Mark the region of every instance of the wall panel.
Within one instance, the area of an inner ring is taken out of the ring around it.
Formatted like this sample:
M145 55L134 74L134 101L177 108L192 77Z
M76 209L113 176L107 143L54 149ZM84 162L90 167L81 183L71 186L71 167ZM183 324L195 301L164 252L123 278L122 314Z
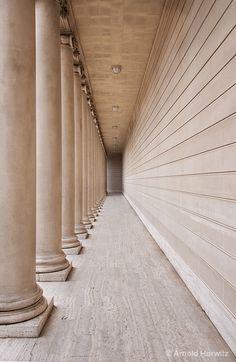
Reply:
M236 79L236 0L167 0L134 111L127 138L123 159L123 192L188 286L231 347L236 353L236 177L236 89L235 85ZM215 315L220 312L221 317Z

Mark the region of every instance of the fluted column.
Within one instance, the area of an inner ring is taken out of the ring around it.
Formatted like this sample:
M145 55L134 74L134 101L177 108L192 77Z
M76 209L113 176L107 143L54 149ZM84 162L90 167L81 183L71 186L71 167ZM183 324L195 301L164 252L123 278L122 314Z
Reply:
M99 211L101 211L100 204L100 166L101 168L100 161L100 154L99 150L100 152L99 138L97 138L97 203Z
M98 201L100 209L101 209L101 166L102 168L101 162L100 141L99 139L98 150L98 166L99 164L98 173Z
M88 217L88 179L87 181L88 175L88 164L87 160L88 156L88 148L87 150L88 144L88 135L87 133L88 129L87 114L88 110L86 96L84 92L82 94L82 219L83 223L86 228L91 228L92 224Z
M37 163L37 201L36 205L37 209L36 230L36 265L37 279L43 281L50 281L65 280L71 267L61 247L61 91L60 62L60 51L59 4L54 0L36 0L36 86L37 102L36 109Z
M100 207L102 207L104 203L105 199L105 177L106 173L105 168L106 167L105 156L102 145L100 143L100 166L101 164L100 170L101 168L100 175Z
M74 148L74 98L73 67L72 44L72 37L69 35L61 35L61 87L62 121L62 247L67 254L73 253L78 253L81 247L81 245L74 232L75 212L75 206L74 202L75 196L75 189Z
M91 129L92 126L91 115L88 109L87 116L87 140L88 138L87 147L88 150L87 155L87 159L88 169L87 176L88 190L87 207L88 213L88 217L91 222L95 222L95 218L92 212L92 165L92 148Z
M96 181L95 176L95 169L96 165L95 160L95 145L96 131L94 121L92 124L92 178L93 182L92 187L92 212L95 217L96 217L98 213L97 212L96 204L95 199L95 185Z
M74 113L75 119L75 232L78 238L82 239L86 238L88 234L86 229L83 223L82 210L82 197L83 193L82 186L82 94L80 77L79 72L79 65L74 65L74 109L75 115Z
M103 202L102 187L103 170L102 159L102 150L101 141L99 147L100 145L100 204L101 208L103 206Z
M20 337L19 324L11 324L18 322L25 321L40 315L44 317L48 305L41 288L36 284L35 270L36 204L36 132L35 71L35 2L31 0L10 0L1 5L1 15L0 30L1 34L0 51L0 107L1 111L0 126L0 203L1 210L0 229L0 337ZM31 332L26 322L23 335L32 336L38 335L34 329L40 318L38 316L31 325ZM8 327L1 324L10 324Z
M100 175L99 173L100 167L99 162L100 158L99 151L99 140L98 135L97 133L96 142L96 205L98 213L100 213L100 206L99 189L99 179Z

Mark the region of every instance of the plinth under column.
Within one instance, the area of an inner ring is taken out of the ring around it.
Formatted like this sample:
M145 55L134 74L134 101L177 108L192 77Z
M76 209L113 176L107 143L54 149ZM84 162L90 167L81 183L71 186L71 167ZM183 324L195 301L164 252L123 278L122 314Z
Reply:
M93 214L89 214L89 216L88 216L91 223L95 222L96 220L95 216Z
M88 233L85 228L84 226L82 227L75 227L75 233L78 239L81 240L86 239L88 237Z
M86 229L90 229L94 226L93 225L89 218L87 216L82 219L82 223Z
M53 298L47 298L47 307L41 314L34 318L22 322L7 324L1 324L0 327L0 338L38 338L53 308L54 302ZM34 306L31 307L34 308Z
M84 225L86 229L90 229L94 227L93 226L92 222L88 221L89 222L83 222Z
M76 255L80 253L82 246L81 242L79 241L77 236L72 236L74 237L64 238L63 236L62 242L62 246L63 250L66 255Z
M95 208L91 208L93 209L91 210L93 215L95 218L95 220L98 215L97 209L94 207Z
M39 282L62 282L66 281L72 269L72 263L69 263L68 267L62 270L56 271L57 272L52 272L36 273L36 281Z
M56 281L65 281L67 278L72 268L72 266L70 262L65 258L65 253L61 250L60 249L60 253L53 255L47 254L49 255L37 255L36 258L36 281L43 281L47 282Z

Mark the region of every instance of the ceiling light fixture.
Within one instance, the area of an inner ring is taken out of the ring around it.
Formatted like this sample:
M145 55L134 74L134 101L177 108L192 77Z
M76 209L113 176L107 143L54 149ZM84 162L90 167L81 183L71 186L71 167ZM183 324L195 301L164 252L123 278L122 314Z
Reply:
M122 68L121 65L112 65L111 68L113 74L119 74L120 73Z
M115 105L112 106L112 111L115 112L119 110L119 106Z

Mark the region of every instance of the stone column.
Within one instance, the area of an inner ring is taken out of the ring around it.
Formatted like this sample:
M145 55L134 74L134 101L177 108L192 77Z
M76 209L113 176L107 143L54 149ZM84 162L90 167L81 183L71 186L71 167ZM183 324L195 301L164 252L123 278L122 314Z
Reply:
M96 162L95 160L96 166L96 180L95 184L96 196L96 204L97 212L100 213L99 193L99 143L98 134L96 134Z
M82 214L82 196L83 192L82 187L82 95L79 66L75 64L74 67L74 101L75 123L75 232L79 239L85 239L88 234L86 229L83 223Z
M74 102L73 67L72 44L72 35L61 35L61 93L62 115L62 247L66 254L78 254L81 248L80 242L74 233L75 211L75 206L74 202L75 198L75 176L74 159L75 161L74 152Z
M65 281L71 268L71 266L66 258L61 246L61 91L60 62L60 23L59 4L54 0L36 0L36 93L37 97L36 112L37 166L37 200L36 205L37 209L36 228L36 264L37 280L42 281Z
M82 192L83 190L82 199L82 219L84 226L88 229L92 227L92 224L88 217L88 184L87 179L88 171L87 152L88 154L87 145L88 141L87 132L88 129L87 124L87 110L88 112L87 104L86 95L83 91L82 96Z
M87 117L87 140L88 138L87 147L88 151L87 154L87 158L88 170L87 174L88 192L88 200L87 198L88 204L87 202L88 217L91 222L95 222L95 218L92 212L92 165L92 148L91 129L92 125L91 116L89 109L88 108Z
M98 201L97 196L97 166L98 168L97 159L97 136L98 138L97 129L97 123L94 127L94 207L97 217L99 214L99 209L97 201Z
M102 208L105 200L105 158L102 143L101 145L101 140L100 143L100 167L101 171L100 172L100 204Z
M95 201L95 125L93 120L92 125L92 212L95 217L97 216L97 211Z
M1 34L0 51L0 107L1 111L0 124L0 203L1 207L0 232L0 337L37 337L41 330L52 307L52 301L49 305L43 295L42 289L36 284L35 270L36 228L36 118L35 49L35 2L31 0L10 0L1 4L1 15L0 30ZM26 321L33 318L31 322L24 322L24 329L19 322Z
M102 145L102 149L103 165L103 204L105 203L106 195L106 191L107 187L106 182L107 182L106 171L106 154L105 154L103 146Z
M98 137L97 140L97 204L99 209L99 213L101 211L100 202L100 170L101 172L100 167L101 169L100 160L100 142Z

